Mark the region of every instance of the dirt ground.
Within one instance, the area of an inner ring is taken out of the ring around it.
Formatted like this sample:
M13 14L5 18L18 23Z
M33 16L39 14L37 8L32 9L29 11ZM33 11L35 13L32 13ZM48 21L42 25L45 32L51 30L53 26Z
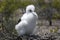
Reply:
M49 21L47 20L38 20L37 29L36 34L40 35L43 39L44 38L48 36L48 37L52 35L55 37L57 38L53 40L59 40L60 38L60 20L52 20L52 26L49 26ZM49 38L49 40L50 40L50 39Z
M33 31L35 31L34 34L39 35L41 38L38 40L44 40L42 39L46 40L60 40L60 20L52 20L52 26L49 26L49 24L48 20L38 20L36 29ZM18 37L17 36L12 34L5 30L3 31L4 30L1 31L0 29L0 40L14 40ZM24 38L23 40L25 40ZM52 36L52 37L51 38L51 36ZM46 38L47 38L48 39L46 39ZM55 39L55 38L56 38L57 39Z

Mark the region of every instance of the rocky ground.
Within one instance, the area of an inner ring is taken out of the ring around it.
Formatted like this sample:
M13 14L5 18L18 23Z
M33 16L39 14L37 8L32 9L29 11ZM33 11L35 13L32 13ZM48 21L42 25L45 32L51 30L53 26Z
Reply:
M31 40L60 40L60 20L52 20L52 26L49 26L49 22L47 20L38 20L38 23L34 33L36 36L35 37L36 37L36 39L34 37L29 37L29 39L28 40L32 39ZM9 33L5 28L4 30L0 30L0 40L16 40L17 37L17 35ZM23 40L26 40L26 36L23 37ZM37 35L39 35L37 36ZM39 37L38 37L39 36Z
M60 20L52 20L52 26L49 26L49 24L48 20L39 20L38 23L37 30L36 34L40 35L42 39L46 40L59 40L60 38ZM48 39L46 39L46 38L47 38Z

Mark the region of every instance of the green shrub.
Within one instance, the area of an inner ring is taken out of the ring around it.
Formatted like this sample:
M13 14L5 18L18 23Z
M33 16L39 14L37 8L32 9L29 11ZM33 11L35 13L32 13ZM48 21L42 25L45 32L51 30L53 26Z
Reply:
M60 19L60 14L58 13L56 13L53 15L53 19Z

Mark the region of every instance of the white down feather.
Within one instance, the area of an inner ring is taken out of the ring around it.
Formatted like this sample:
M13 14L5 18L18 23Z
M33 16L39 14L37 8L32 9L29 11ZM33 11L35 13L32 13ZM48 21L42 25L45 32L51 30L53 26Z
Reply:
M21 18L21 20L15 27L15 28L19 36L26 34L32 34L34 30L34 29L36 26L36 22L38 18L38 14L37 16L36 12L34 12L35 8L34 5L28 5L26 8L26 14L25 12ZM32 10L32 12L29 12L29 10Z

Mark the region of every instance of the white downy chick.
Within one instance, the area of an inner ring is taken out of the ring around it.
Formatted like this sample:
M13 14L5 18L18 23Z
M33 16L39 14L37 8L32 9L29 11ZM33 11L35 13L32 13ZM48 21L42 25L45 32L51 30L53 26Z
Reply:
M32 34L36 26L36 22L38 18L38 14L37 16L36 12L34 12L35 8L34 5L28 5L26 8L26 14L25 12L21 18L21 20L15 27L15 28L19 36L26 34L28 35Z

